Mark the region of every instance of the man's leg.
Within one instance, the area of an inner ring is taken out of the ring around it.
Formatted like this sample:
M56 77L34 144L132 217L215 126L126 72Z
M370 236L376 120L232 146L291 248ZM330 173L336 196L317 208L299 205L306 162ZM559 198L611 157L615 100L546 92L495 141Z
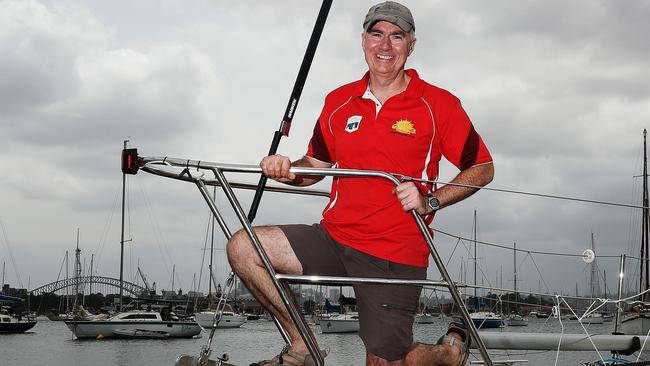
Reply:
M381 366L458 365L460 360L460 349L456 346L413 343L412 327L419 302L422 287L402 285L360 285L354 285L360 320L360 335L366 347L366 366ZM350 276L357 277L374 277L404 279L426 279L426 269L395 263L368 255L349 248L342 248L342 259ZM463 340L461 334L449 333L453 337Z
M227 253L230 265L254 296L280 323L288 333L292 340L292 351L303 353L307 352L307 348L281 299L279 294L246 232L241 230L235 233L227 245ZM270 261L277 272L282 273L299 275L303 273L303 268L284 233L277 227L255 227L255 231Z
M409 366L432 366L436 365L445 366L457 366L461 360L460 347L448 345L436 345L419 343L415 343L408 352L405 358L405 364ZM462 338L459 334L453 333L449 333L449 336L462 340Z
M384 359L370 352L367 352L366 362L366 366L456 366L459 364L461 355L458 347L447 345L434 345L430 344L414 343L406 355L404 359L392 361ZM449 335L462 341L462 336L455 333L450 333Z

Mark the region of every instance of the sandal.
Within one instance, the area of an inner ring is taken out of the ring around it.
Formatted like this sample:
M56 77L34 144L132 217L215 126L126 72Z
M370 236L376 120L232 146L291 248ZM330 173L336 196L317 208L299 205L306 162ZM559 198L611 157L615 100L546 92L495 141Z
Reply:
M459 348L460 352L460 361L458 366L464 366L469 356L468 348L471 342L471 338L467 335L467 329L464 324L453 322L449 324L446 334L439 339L436 344L439 345L444 345L455 346ZM462 340L449 336L450 333L456 333L461 336Z
M274 357L270 360L265 360L250 364L249 366L260 366L268 364L272 366L316 366L316 363L312 356L308 353L303 353L291 351L285 351L283 350L280 354ZM321 349L321 353L324 358L327 354L327 351ZM283 357L288 356L294 359L292 360L288 360Z

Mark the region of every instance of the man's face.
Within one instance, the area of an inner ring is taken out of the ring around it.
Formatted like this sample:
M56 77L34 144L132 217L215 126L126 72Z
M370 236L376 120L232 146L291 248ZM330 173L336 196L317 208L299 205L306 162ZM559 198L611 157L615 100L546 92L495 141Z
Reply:
M389 22L383 21L378 21L368 32L364 32L362 39L362 46L365 58L371 72L383 76L393 76L403 69L407 59L411 52L415 44L415 40L410 33L406 33L398 26Z

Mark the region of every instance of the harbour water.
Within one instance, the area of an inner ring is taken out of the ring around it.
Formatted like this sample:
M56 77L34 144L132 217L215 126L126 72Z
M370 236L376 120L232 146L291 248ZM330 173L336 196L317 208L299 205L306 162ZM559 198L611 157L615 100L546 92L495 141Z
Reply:
M0 366L26 365L123 366L146 365L173 365L177 356L183 353L197 355L210 333L204 332L202 338L190 339L142 340L76 340L63 322L53 322L40 318L38 324L26 334L0 335ZM283 342L273 323L262 321L250 321L239 329L218 329L213 344L213 357L226 352L230 357L230 362L239 366L270 357L281 350ZM357 334L317 334L321 346L330 351L325 364L334 366L365 365L364 347ZM490 352L494 360L521 359L529 361L518 365L578 365L582 362L599 360L598 352L560 352L556 363L557 351L503 351L495 350ZM493 330L481 330L481 332L492 331L525 332L561 332L562 328L557 319L532 319L527 327L509 327ZM450 319L446 318L431 324L414 325L415 341L433 343L443 333ZM586 326L590 334L611 334L613 323ZM563 320L564 333L585 333L576 321ZM469 361L481 359L474 350ZM611 356L607 350L600 350L603 358Z

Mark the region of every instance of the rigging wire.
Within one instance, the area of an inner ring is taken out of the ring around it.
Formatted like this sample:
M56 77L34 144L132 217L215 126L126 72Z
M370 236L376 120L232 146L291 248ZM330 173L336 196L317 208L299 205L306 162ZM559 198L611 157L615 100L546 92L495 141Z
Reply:
M113 196L113 202L111 208L109 217L103 228L99 241L99 249L97 253L93 269L94 273L98 273L98 269L101 262L102 257L104 248L108 238L108 234L112 225L113 218L116 211L119 199L119 195L121 188L121 179L116 187L115 192Z
M583 254L571 253L550 252L544 251L539 251L517 248L516 251L526 253L532 254L549 255L557 256L576 257L583 257ZM463 240L468 241L474 241L474 239L470 239L438 229L431 228L434 232L454 238ZM510 246L505 245L486 242L486 241L476 240L476 243L487 246L510 250L515 250ZM595 258L619 258L621 255L596 255ZM642 258L631 256L627 256L627 258L640 259Z
M448 267L449 263L450 263L457 248L461 241L461 240L462 239L458 238L454 247L445 265L445 267Z
M196 292L200 291L202 278L203 274L203 268L205 264L205 258L207 249L208 239L210 231L210 220L212 216L212 215L211 211L209 213L206 226L206 230L203 248L202 249L202 254L201 263L198 282ZM209 282L209 277L208 280Z
M165 270L170 277L171 275L170 269L172 266L173 260L165 240L158 222L155 219L150 200L145 190L141 179L136 179L146 210L151 226L153 235L155 240L163 262Z
M505 193L524 195L536 197L556 199L570 201L604 205L620 207L643 209L647 209L648 207L631 204L582 198L549 194L531 192L508 189L485 187L474 185L456 183L439 181L440 180L430 180L419 178L410 177L405 175L393 173L388 173L404 181L414 181L426 184L443 185L449 185L458 187L467 188Z
M18 269L18 267L15 260L9 239L6 232L5 226L1 218L0 219L0 226L2 230L3 235L5 244L7 248L8 253L13 266L16 277L21 288L24 288Z

